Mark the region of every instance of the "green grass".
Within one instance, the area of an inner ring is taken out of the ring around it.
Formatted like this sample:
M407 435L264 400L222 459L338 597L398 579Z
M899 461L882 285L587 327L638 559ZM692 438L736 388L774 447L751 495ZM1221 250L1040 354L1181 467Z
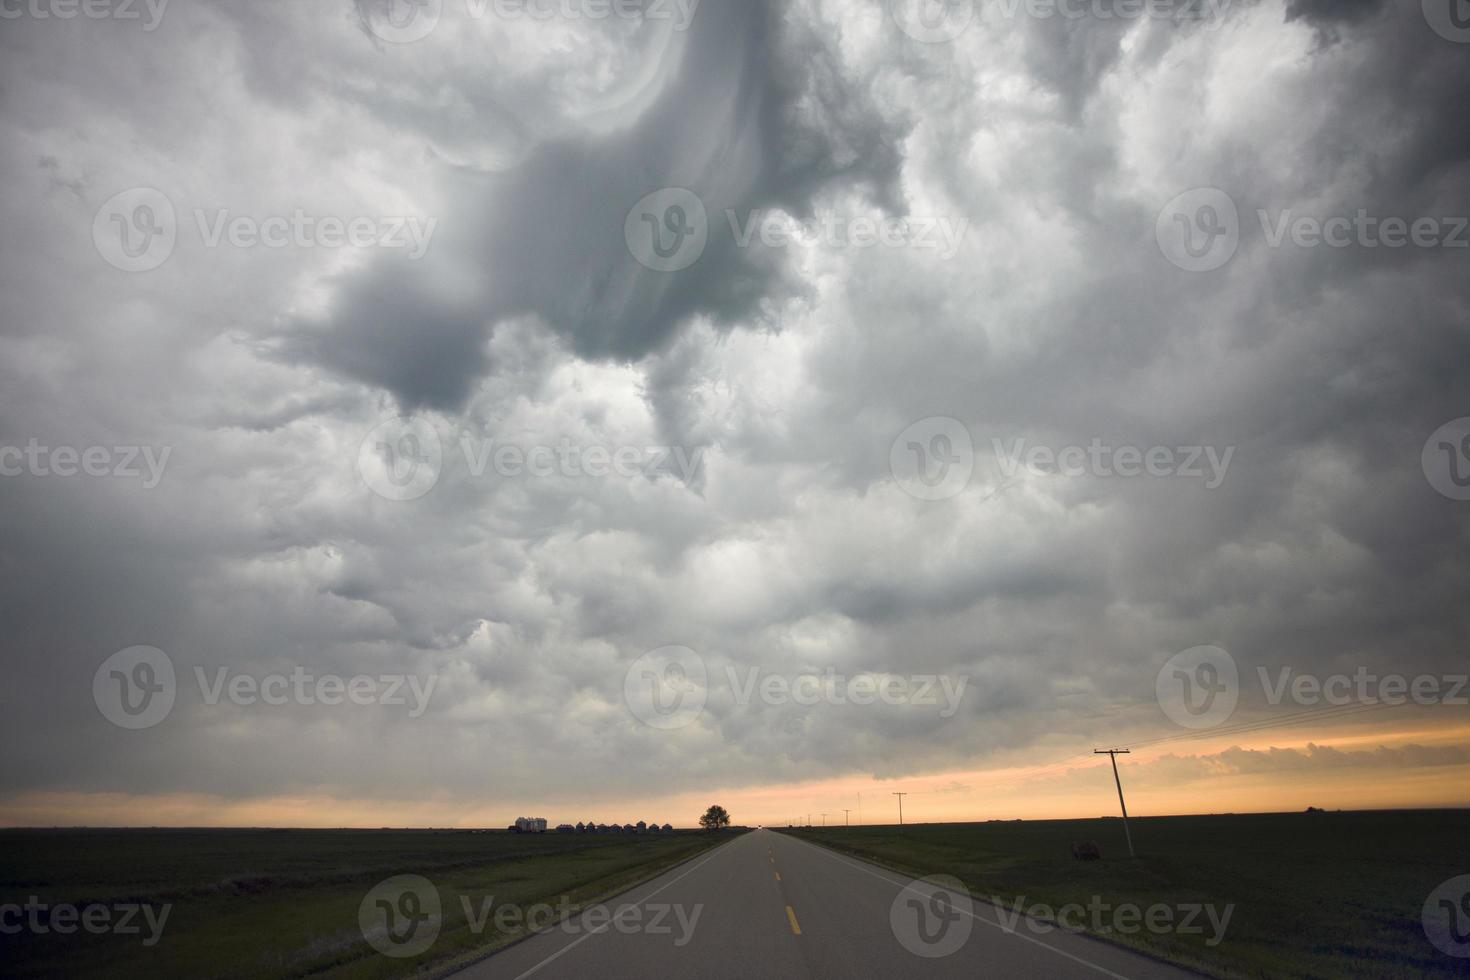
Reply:
M478 935L469 927L459 897L467 896L476 910L493 897L493 907L591 903L692 857L730 836L695 833L625 836L483 833L452 831L98 830L0 830L0 903L26 903L33 895L46 905L132 902L173 905L159 942L149 949L140 936L31 934L0 936L0 974L9 977L319 977L348 980L433 974L454 963L474 959L525 934L521 930L499 932L494 917ZM421 957L399 960L376 954L358 930L358 908L367 892L381 880L402 873L429 877L441 895L444 922L435 945Z
M1210 949L1202 936L1171 933L1105 937L1214 975L1234 977L1470 977L1470 961L1445 956L1427 941L1421 923L1421 908L1432 890L1447 878L1470 872L1470 811L1446 810L1134 818L1130 822L1139 857L1129 860L1121 820L1031 821L882 827L799 829L790 833L915 875L946 874L961 880L976 898L997 898L1010 909L1019 898L1056 907L1097 897L1113 905L1194 902L1236 905L1222 942ZM1095 839L1102 847L1103 859L1085 863L1070 857L1071 842Z

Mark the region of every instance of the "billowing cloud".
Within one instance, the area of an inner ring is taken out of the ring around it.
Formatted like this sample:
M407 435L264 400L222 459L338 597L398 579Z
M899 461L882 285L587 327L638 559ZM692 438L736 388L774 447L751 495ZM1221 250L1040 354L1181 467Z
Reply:
M446 0L440 21L416 41L391 36L382 3L173 3L156 25L21 17L0 38L7 316L0 320L0 446L16 449L0 482L0 576L6 793L212 794L224 798L440 799L449 811L509 800L593 800L867 774L885 778L1050 761L1098 740L1140 742L1182 733L1157 701L1158 671L1174 652L1214 643L1239 666L1237 726L1311 707L1273 701L1259 674L1463 674L1470 522L1430 434L1469 413L1466 239L1468 47L1438 33L1415 2L1221 4L1206 21L1024 15L987 3L956 37L918 39L880 3L702 0L688 20L502 17L488 5ZM177 701L163 722L132 732L99 712L93 678L109 655L141 644L164 650L177 672ZM1353 750L1226 751L1209 764L1237 774L1465 763L1460 748ZM425 704L325 704L210 693L295 675L433 680ZM693 651L704 673L678 688L701 705L682 727L649 725L627 701L642 656L673 644ZM1160 238L1183 226L1211 248L1212 211L1160 212L1202 188L1224 196L1237 216L1224 262L1193 272ZM640 251L634 232L672 233L694 199L704 211L704 250L667 271ZM173 251L148 272L111 241L168 215L175 215ZM1434 244L1371 244L1358 216L1434 221ZM934 681L938 703L853 703L851 684ZM57 476L55 447L107 449L106 474ZM1348 245L1311 244L1293 230L1345 216ZM154 211L105 209L128 188L149 188ZM1126 450L1164 452L1169 462L1127 477ZM331 222L368 229L357 246L331 241ZM1164 782L1202 778L1193 760L1155 774ZM1445 703L1423 709L1429 728L1460 723ZM278 217L279 247L251 238Z

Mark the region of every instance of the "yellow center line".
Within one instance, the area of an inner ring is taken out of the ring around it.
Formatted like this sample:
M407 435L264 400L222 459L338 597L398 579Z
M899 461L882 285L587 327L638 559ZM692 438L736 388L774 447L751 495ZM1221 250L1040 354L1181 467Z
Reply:
M787 905L786 910L792 931L795 935L800 935L802 931L798 922L796 915L792 906Z

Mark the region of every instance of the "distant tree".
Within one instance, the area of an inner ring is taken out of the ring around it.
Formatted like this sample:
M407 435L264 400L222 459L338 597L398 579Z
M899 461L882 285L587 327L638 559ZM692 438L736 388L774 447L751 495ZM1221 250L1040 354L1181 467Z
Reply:
M712 805L699 819L700 826L708 830L717 830L730 826L730 815L722 806Z

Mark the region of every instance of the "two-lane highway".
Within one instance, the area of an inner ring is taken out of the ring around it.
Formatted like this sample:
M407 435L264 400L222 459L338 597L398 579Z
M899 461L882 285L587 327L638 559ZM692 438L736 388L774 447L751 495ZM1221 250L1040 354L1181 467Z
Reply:
M485 960L457 975L460 980L517 980L524 978L596 977L602 980L660 977L717 978L973 978L977 976L1155 980L1189 977L1193 974L1082 936L1057 930L1034 930L1023 920L1009 928L994 907L900 875L779 833L761 829L741 836L609 902Z

